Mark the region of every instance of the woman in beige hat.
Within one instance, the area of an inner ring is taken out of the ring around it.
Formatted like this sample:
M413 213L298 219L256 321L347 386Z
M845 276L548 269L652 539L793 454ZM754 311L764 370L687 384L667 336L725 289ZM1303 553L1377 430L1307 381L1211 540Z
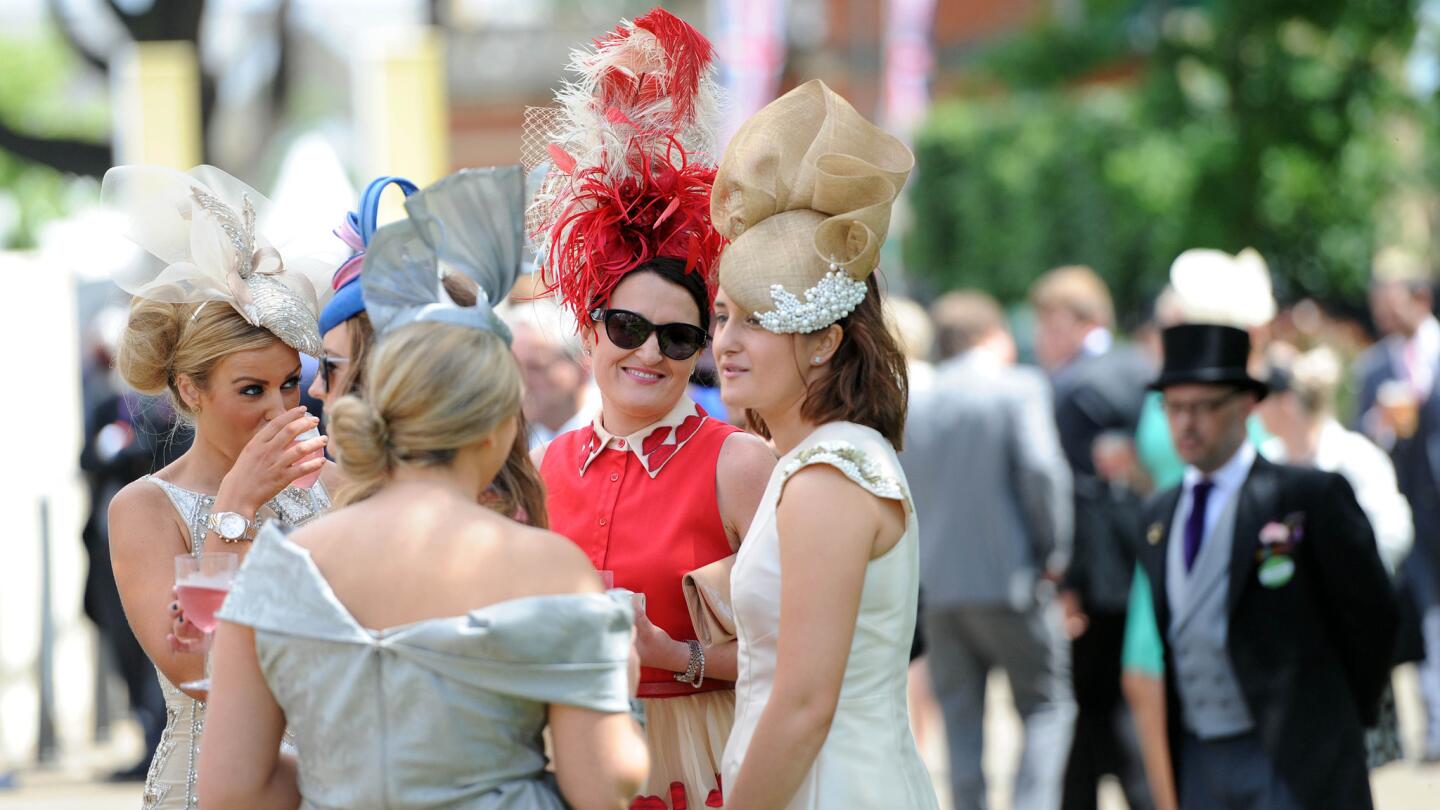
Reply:
M934 808L937 800L909 729L906 693L908 653L915 623L919 577L917 524L898 457L906 406L906 359L886 329L874 271L889 222L890 207L914 163L904 144L873 126L823 83L813 80L770 104L742 126L732 141L716 176L710 209L714 226L733 242L721 253L714 343L724 399L783 453L736 559L731 584L739 651L735 725L722 762L727 808Z

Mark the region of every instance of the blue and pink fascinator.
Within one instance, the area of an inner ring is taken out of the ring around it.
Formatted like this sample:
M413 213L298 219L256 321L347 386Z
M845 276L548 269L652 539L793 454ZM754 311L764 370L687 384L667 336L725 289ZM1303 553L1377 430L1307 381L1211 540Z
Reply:
M345 223L333 232L354 252L334 273L331 284L335 294L320 314L319 331L322 336L340 324L367 310L360 279L364 261L370 242L378 227L378 209L383 192L393 183L408 198L417 191L417 186L409 180L392 176L382 176L372 181L363 192L357 210L348 213Z

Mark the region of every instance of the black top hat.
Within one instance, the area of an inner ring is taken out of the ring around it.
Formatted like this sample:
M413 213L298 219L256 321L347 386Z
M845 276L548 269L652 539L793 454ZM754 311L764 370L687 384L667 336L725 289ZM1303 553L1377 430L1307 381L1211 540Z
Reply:
M1210 324L1183 324L1165 329L1162 334L1164 361L1160 375L1149 387L1154 390L1160 390L1173 385L1194 383L1232 385L1253 391L1262 399L1268 392L1267 384L1251 377L1246 370L1251 346L1248 332L1234 327Z

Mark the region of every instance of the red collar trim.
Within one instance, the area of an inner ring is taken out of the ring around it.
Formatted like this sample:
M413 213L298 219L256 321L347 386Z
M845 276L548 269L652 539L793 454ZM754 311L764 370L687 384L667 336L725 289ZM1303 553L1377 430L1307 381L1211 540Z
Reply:
M590 427L586 428L580 444L578 463L579 475L583 477L591 464L607 447L634 453L651 478L655 478L668 462L686 443L696 435L708 416L705 410L686 396L667 415L660 420L628 436L615 436L604 429L598 415Z

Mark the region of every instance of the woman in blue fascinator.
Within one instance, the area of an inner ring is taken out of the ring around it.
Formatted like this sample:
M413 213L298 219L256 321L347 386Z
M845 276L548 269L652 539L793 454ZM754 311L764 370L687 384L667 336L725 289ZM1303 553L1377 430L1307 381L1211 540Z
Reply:
M378 227L378 212L383 192L393 185L407 198L418 190L414 183L401 177L381 176L370 182L363 193L356 210L347 214L345 222L333 232L351 249L352 255L335 271L331 284L334 294L320 313L319 324L324 350L320 369L307 393L327 406L360 385L360 377L375 333L366 308L360 279L367 249Z
M412 181L394 176L380 176L368 184L355 211L350 212L334 234L352 249L352 255L335 271L332 282L334 295L320 313L319 326L324 348L319 371L308 390L310 395L324 403L327 409L346 394L363 392L365 364L376 338L376 328L366 305L367 297L361 279L367 266L366 256L378 229L379 208L384 192L394 185L408 200L418 189ZM540 477L529 457L523 422L521 434L493 485L482 495L482 501L493 509L534 526L548 527L548 516ZM441 276L447 294L459 304L474 305L475 285L463 274L445 272ZM454 262L474 261L463 256L454 256Z

